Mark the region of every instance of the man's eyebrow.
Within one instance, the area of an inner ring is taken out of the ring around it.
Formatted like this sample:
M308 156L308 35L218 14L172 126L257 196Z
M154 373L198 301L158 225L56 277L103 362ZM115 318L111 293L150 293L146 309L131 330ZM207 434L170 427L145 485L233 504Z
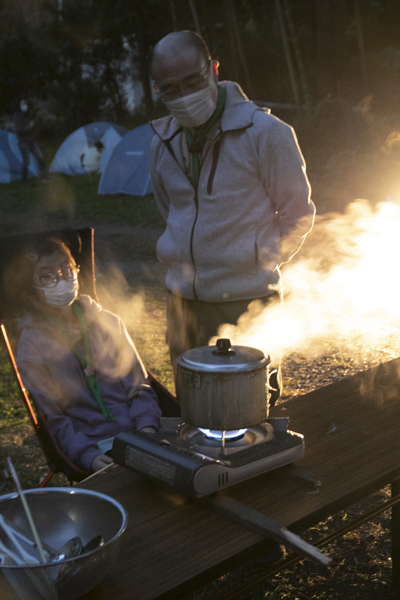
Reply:
M193 79L195 79L202 75L200 71L196 71L184 77L181 81L183 84ZM159 86L160 90L163 91L170 89L174 89L180 86L177 86L172 83L170 83L163 85Z

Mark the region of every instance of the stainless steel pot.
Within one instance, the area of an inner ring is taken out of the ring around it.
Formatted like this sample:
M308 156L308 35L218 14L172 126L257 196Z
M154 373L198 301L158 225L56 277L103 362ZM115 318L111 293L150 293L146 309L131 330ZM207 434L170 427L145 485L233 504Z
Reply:
M268 416L268 401L267 386L270 357L258 349L242 346L231 346L230 339L218 339L216 346L205 346L189 350L177 358L177 390L180 401L182 419L192 426L218 430L233 430L256 425L265 421Z

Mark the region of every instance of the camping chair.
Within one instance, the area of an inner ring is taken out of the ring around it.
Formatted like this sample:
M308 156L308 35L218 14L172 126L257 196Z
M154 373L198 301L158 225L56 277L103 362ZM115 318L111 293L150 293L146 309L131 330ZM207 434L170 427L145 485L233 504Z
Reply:
M94 238L94 228L84 228L76 230L67 229L34 234L18 235L0 238L0 325L2 334L20 392L31 422L49 467L50 472L41 483L39 487L45 487L55 474L61 472L65 474L71 482L80 481L86 477L88 473L74 465L60 448L48 427L45 417L32 394L28 394L20 376L13 351L17 346L19 333L16 321L27 312L22 300L21 292L25 284L23 276L19 273L18 263L26 247L29 252L29 246L35 239L42 238L58 237L68 245L75 260L80 266L80 273L79 277L80 291L91 296L97 300L95 281ZM164 416L172 417L179 416L179 407L173 395L148 371L148 375L152 386L157 395L160 407Z

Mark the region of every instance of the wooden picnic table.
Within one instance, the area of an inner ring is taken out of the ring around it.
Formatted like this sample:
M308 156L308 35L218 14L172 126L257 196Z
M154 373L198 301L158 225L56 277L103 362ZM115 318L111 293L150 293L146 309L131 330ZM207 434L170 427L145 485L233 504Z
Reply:
M271 410L271 416L290 416L290 429L304 434L306 445L305 456L297 465L312 472L322 481L318 491L312 490L301 481L288 476L284 468L264 474L226 489L224 493L248 506L276 519L297 533L302 531L397 479L400 475L400 359L396 359L277 406ZM167 488L119 467L86 482L83 486L109 495L122 503L129 513L129 525L123 537L121 554L111 574L84 599L108 600L113 597L123 600L148 600L160 597L178 598L179 594L190 589L190 583L206 582L208 577L222 572L248 555L250 550L261 548L259 535L217 514L203 501L187 499ZM398 556L394 558L394 568L398 569Z

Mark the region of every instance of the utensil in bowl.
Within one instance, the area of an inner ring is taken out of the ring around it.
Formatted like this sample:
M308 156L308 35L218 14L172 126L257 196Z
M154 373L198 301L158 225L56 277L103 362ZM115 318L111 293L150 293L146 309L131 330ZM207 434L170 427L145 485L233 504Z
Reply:
M89 542L82 547L81 553L82 555L91 552L101 546L104 545L104 539L102 535L98 535L98 536L93 537Z
M83 547L82 540L77 535L66 542L59 551L56 552L54 556L52 556L51 561L55 562L64 560L78 556L81 552Z
M7 557L12 560L11 564L8 560L6 561L8 564L25 565L25 562L13 552L13 551L6 547L4 543L0 541L0 550L5 557Z
M14 466L10 457L7 457L7 461L19 495L29 523L33 535L42 561L44 563L48 562L47 561L33 518L20 483L19 479Z
M25 563L30 564L39 564L39 560L26 551L21 545L18 540L14 534L13 529L6 524L4 518L0 513L0 525L1 527L13 544L18 551Z
M0 579L0 598L7 598L7 590L11 596L10 585L21 600L74 600L88 592L99 583L112 569L119 552L122 534L127 527L127 514L123 507L111 497L81 488L45 488L24 491L41 540L45 548L61 548L74 537L80 537L82 544L81 553L77 556L43 564L29 565L0 564L0 571L7 576L8 582ZM8 521L15 523L20 532L28 530L27 518L16 492L0 497L0 511ZM36 587L32 582L32 578L37 581ZM1 584L7 586L4 592ZM46 587L43 582L48 582Z
M30 536L24 529L20 528L17 524L12 522L3 516L4 521L8 527L8 528L12 530L13 534L26 544L37 550L36 542ZM42 541L43 549L46 555L46 558L50 558L58 552L53 548L47 544Z
M16 564L14 560L7 554L0 552L0 565L14 565Z

